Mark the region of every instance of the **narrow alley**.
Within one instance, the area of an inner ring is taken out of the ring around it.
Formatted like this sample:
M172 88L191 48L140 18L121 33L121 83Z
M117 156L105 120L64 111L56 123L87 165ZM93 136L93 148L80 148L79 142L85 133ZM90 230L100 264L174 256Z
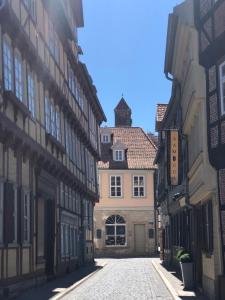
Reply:
M110 300L136 300L134 299L143 300L173 300L170 294L154 267L150 258L131 258L129 259L113 259L109 260L106 266L96 274L70 293L61 298L63 300Z

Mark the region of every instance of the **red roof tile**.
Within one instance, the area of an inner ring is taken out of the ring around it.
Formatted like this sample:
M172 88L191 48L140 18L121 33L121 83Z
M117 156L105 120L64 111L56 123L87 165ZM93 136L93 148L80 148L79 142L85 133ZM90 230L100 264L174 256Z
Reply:
M112 135L112 142L108 144L101 143L102 161L99 162L98 167L101 169L151 169L157 167L153 164L157 151L157 147L151 139L141 128L137 127L115 127L111 128L106 128L108 133L109 129ZM112 146L116 141L120 141L127 146L126 155L126 160L123 162L115 162L113 159ZM101 128L101 134L104 133L105 128Z
M163 121L167 108L168 104L157 104L156 122L156 130L157 132L160 128L161 122Z

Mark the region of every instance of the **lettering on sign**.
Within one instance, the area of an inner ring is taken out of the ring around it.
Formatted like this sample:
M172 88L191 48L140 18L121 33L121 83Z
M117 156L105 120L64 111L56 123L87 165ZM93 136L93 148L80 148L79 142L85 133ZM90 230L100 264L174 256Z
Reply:
M178 139L179 139L177 130L172 130L170 133L170 177L171 185L178 185L179 167L179 150Z

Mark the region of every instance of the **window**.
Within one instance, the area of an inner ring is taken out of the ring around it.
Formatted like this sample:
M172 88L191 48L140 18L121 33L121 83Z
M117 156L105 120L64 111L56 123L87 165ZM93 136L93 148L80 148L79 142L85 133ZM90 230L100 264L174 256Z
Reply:
M3 242L3 215L4 217L3 211L4 191L4 183L0 181L0 244L4 243Z
M29 192L25 192L24 194L23 201L23 235L23 240L25 243L29 243L30 241L30 194Z
M60 114L57 110L56 112L56 137L59 142L60 140Z
M13 183L7 182L4 185L4 212L6 217L7 215L7 226L5 227L4 234L4 239L7 244L17 243L17 193L17 188Z
M12 50L9 41L5 38L4 37L3 44L3 61L4 67L3 65L4 75L4 88L9 91L13 90L13 83L12 85L13 80L12 75L13 77L12 70L12 64L13 66L12 59Z
M58 36L54 29L53 23L52 23L49 18L48 26L49 40L49 48L52 55L55 59L58 64L60 60L59 40Z
M225 113L225 62L224 62L220 65L219 69L220 79L220 90L221 106L221 114L224 115Z
M109 143L110 142L110 138L109 135L103 135L102 141L104 142L102 143Z
M123 161L124 159L124 151L122 150L115 150L115 161Z
M15 75L15 93L17 97L20 101L23 101L23 86L22 65L22 61L20 55L17 53L15 53L14 61Z
M144 197L145 195L145 180L144 176L133 176L133 196L136 197Z
M68 219L67 223L61 223L61 257L76 257L78 254L78 229L76 225L76 221L75 219L70 217L66 217L66 219Z
M113 197L121 197L122 195L122 183L121 176L111 176L110 179L110 196Z
M93 110L91 106L89 106L89 125L90 139L92 144L95 148L96 149L97 149L98 143L98 138L97 125L96 118L94 114Z
M76 80L73 69L72 69L70 64L68 61L68 79L69 87L71 91L74 96L75 98L76 96Z
M96 237L97 239L101 239L102 237L102 230L101 229L97 229L96 232Z
M126 244L126 226L124 218L118 215L111 215L106 221L106 241L105 239L106 246L125 246Z
M54 106L51 102L50 106L51 122L51 127L50 125L51 129L51 132L50 132L52 136L56 137L56 116Z
M45 98L45 121L46 131L49 133L51 133L51 115L50 102L48 97L46 95Z
M30 111L33 118L35 117L35 90L34 77L31 71L28 71L27 80L27 85L28 99L28 103L29 111Z
M213 220L212 205L212 201L209 201L209 202L204 205L203 204L202 210L203 232L202 237L203 235L202 246L203 250L208 253L212 253L213 251Z

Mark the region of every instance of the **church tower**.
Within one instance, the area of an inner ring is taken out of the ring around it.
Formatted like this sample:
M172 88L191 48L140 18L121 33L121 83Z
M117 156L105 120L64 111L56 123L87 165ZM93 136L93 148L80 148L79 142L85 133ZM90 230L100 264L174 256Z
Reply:
M132 112L130 108L124 98L122 97L120 101L114 110L115 114L115 127L131 127L132 125L132 117L131 119Z

